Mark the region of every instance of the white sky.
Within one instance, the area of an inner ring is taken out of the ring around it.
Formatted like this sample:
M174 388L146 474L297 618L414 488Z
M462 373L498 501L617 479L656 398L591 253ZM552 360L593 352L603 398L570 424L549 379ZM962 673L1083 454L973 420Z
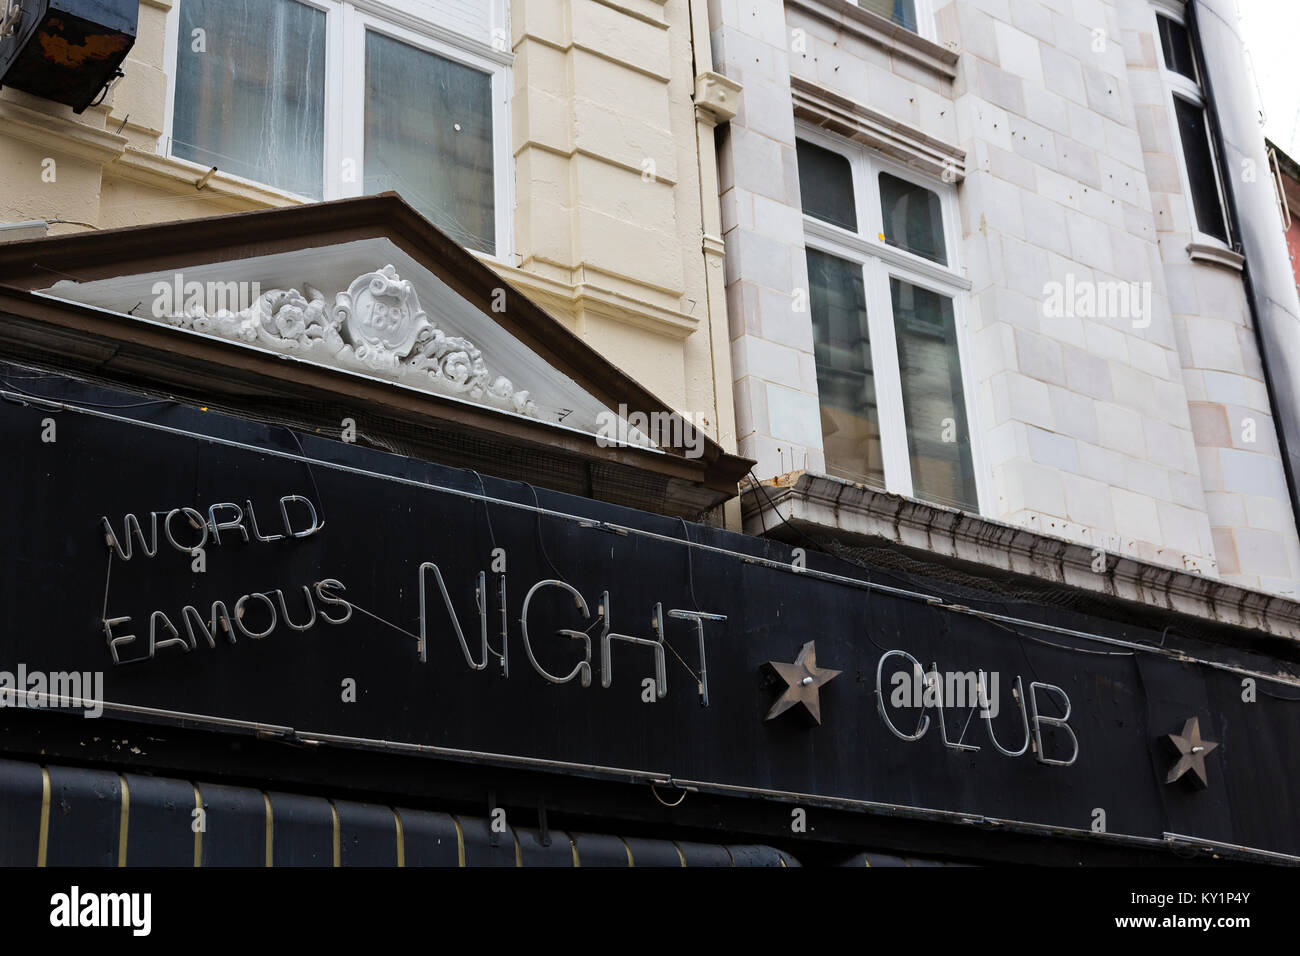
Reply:
M1254 68L1266 116L1265 134L1293 158L1300 160L1300 0L1237 0L1245 43Z

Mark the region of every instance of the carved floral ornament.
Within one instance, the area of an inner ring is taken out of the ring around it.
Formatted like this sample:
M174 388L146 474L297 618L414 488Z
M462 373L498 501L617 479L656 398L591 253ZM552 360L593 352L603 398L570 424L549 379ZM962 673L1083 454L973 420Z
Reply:
M250 306L235 312L201 302L201 295L186 301L182 310L158 318L174 326L266 347L327 364L383 375L409 384L536 418L538 409L526 391L518 390L508 378L491 374L478 347L466 338L449 335L437 327L420 307L415 288L391 266L359 276L328 305L324 294L305 282L300 289L274 289L262 293L256 283Z

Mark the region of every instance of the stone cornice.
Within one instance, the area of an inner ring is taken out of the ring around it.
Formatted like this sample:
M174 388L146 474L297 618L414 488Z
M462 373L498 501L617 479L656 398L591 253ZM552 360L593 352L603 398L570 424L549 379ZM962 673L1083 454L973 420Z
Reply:
M1300 604L1290 599L1236 586L1218 579L1114 554L1106 554L1106 571L1094 571L1095 548L995 520L872 489L838 479L804 472L761 493L750 490L744 494L745 531L755 534L774 527L782 520L852 537L878 539L919 552L1043 580L1110 598L1300 641Z
M791 77L791 86L793 105L796 118L837 135L869 147L946 182L961 182L966 176L966 152L961 149L861 103L840 95L800 77Z
M1224 246L1212 243L1194 242L1188 244L1186 248L1189 258L1194 261L1210 263L1217 265L1239 272L1243 270L1246 257Z
M156 153L128 147L104 168L107 176L129 180L179 193L195 192L198 196L226 201L244 207L277 207L302 204L303 200L272 188L242 180L219 171L213 174L200 189L198 185L207 172L200 167Z
M669 186L675 186L678 181L676 175L669 175L656 171L650 174L643 168L583 147L564 148L538 139L528 139L520 142L514 147L514 156L516 160L527 149L535 148L564 159L569 160L579 156L641 176Z
M0 126L6 134L50 150L102 163L112 162L126 149L128 141L125 137L77 121L27 107L13 101L0 100Z
M615 55L609 51L596 47L589 43L569 40L561 41L535 34L528 34L527 39L561 53L568 54L576 50L656 80L666 85L673 79L669 74L642 66Z
M589 281L569 283L516 267L509 266L482 256L483 263L547 308L565 318L584 312L655 332L676 339L684 339L700 327L699 319L614 290Z
M105 176L130 180L180 193L192 190L207 197L241 206L272 207L299 204L302 200L274 189L243 181L219 171L208 178L201 191L197 187L205 172L202 168L152 152L132 147L128 138L81 122L31 108L10 100L0 100L0 124L8 135L63 155L68 155L102 164Z
M668 0L642 0L641 6L654 12L649 14L643 10L639 10L625 0L593 0L593 2L617 11L622 14L641 21L660 29L667 30L669 26L665 19L663 8Z
M785 0L785 5L832 24L921 67L950 82L956 78L959 56L957 52L923 37L877 14L844 0Z

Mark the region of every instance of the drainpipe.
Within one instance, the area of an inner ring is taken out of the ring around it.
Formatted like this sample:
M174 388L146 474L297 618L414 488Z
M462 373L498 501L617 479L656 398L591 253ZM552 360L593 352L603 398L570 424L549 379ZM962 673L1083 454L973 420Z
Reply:
M715 416L717 441L728 452L737 452L736 422L730 353L730 337L723 264L724 252L715 129L720 124L729 122L736 114L741 85L714 71L706 0L687 0L693 66L697 167L701 216L702 248ZM739 497L726 503L724 522L733 531L742 527Z
M1212 140L1222 174L1233 236L1238 237L1244 258L1243 281L1262 362L1295 521L1300 535L1300 302L1287 251L1262 129L1258 122L1257 92L1245 69L1243 41L1233 0L1189 0L1187 7L1197 56L1201 64ZM1245 179L1245 171L1254 169L1253 182Z

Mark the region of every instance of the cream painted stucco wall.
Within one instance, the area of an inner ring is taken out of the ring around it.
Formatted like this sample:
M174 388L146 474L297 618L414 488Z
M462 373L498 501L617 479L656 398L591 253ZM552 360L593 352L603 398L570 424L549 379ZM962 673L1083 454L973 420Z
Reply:
M736 448L713 127L727 109L710 95L696 108L697 78L712 70L703 0L511 0L509 44L514 57L510 120L515 188L513 263L487 262L654 393L700 424L729 451ZM124 226L294 204L295 198L218 173L199 190L194 166L169 159L160 152L168 103L167 20L175 0L141 0L137 41L124 66L125 75L102 104L77 117L66 107L10 89L0 90L0 222L51 220L51 234Z

